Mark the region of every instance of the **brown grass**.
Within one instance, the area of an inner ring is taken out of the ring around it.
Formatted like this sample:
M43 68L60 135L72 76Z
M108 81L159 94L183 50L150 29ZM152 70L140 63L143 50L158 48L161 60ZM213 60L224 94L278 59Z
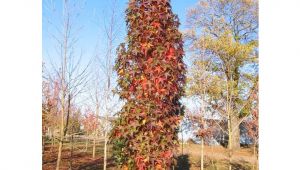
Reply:
M227 170L229 165L229 161L228 157L229 157L227 149L221 146L204 146L204 160L205 170ZM233 170L246 170L251 169L253 164L255 164L256 160L256 158L254 158L253 153L251 148L242 148L238 150L233 152L232 161L232 166ZM190 170L199 170L200 168L201 146L202 145L194 144L186 144L184 145L183 154L180 147L178 155L186 155L188 163L186 164L190 164Z
M62 159L60 167L61 170L69 170L70 168L71 163L72 165L72 170L99 170L103 169L103 157L102 150L98 150L95 159L92 158L91 147L89 147L88 151L84 153L83 149L78 149L73 152L73 155L71 160L70 153L70 149L63 149L62 155ZM57 147L58 146L54 147L49 146L45 148L45 151L43 155L43 167L42 165L43 170L54 170L56 166L57 156ZM110 158L108 161L108 170L116 169L113 166L112 161Z
M96 156L94 160L92 157L92 146L89 146L88 151L84 152L85 145L79 145L75 147L72 159L71 160L70 154L70 150L67 144L63 150L62 157L61 170L68 170L72 161L72 170L99 170L103 169L103 147L100 145L97 146ZM204 160L205 170L227 170L229 165L227 149L220 146L204 146ZM178 150L177 157L178 164L175 169L182 170L200 170L200 154L201 152L200 147L202 146L195 144L184 144L183 154L180 146ZM250 148L243 148L233 153L232 164L232 170L248 170L252 169L252 165L254 164L256 160L253 156L252 149ZM56 166L57 147L51 147L51 145L47 145L44 152L43 157L43 170L54 170ZM113 165L113 161L110 157L112 155L107 155L109 156L108 165L108 170L115 170L119 169Z

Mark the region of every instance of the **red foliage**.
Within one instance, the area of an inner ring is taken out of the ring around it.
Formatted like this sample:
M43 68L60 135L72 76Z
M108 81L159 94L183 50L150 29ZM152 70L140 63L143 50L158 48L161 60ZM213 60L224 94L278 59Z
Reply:
M47 128L52 128L52 129L56 127L60 118L59 117L60 112L59 105L59 93L60 89L58 81L54 81L54 83L53 84L49 82L43 81L43 88L42 111L42 120L43 122L42 127L43 133L45 133Z
M120 118L116 122L111 136L114 142L123 141L124 146L120 149L125 158L119 163L126 167L129 160L135 163L133 165L139 169L154 168L167 168L171 166L173 154L178 145L177 134L180 117L183 113L183 109L179 100L184 93L183 88L185 81L185 66L183 62L183 43L181 34L178 30L179 24L178 17L172 13L169 0L131 0L127 9L128 43L121 44L118 50L118 57L116 63L116 69L119 77L118 82L118 92L121 98L126 101L125 105L119 114ZM118 150L116 145L114 150Z
M99 119L98 119L96 114L94 113L89 109L85 111L87 112L86 113L83 120L82 121L83 127L84 125L84 130L89 134L90 134L96 131L99 125Z
M209 121L208 119L204 118L203 114L190 114L188 117L189 120L192 124L194 129L198 129L195 131L195 135L200 138L207 139L211 138L212 137L214 132L215 132L215 125L214 121Z

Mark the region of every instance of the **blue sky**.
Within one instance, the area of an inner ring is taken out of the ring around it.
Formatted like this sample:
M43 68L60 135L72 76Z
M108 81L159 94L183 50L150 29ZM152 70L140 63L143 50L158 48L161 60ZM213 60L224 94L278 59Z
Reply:
M78 18L74 21L76 21L75 26L82 28L77 35L79 39L77 45L77 49L82 50L85 59L89 58L94 53L97 41L103 41L103 32L100 27L104 24L104 20L107 19L109 11L109 7L111 3L111 0L86 0L81 9ZM54 60L58 56L54 51L54 47L55 45L53 39L50 34L53 33L57 33L54 28L54 26L60 26L61 21L62 9L62 0L43 0L43 23L42 34L43 38L42 42L43 44L43 58L46 64L48 59ZM173 12L179 16L181 24L180 29L184 29L185 23L186 13L187 9L191 7L196 4L197 0L171 0ZM118 0L118 10L120 13L120 23L123 25L120 29L120 33L119 38L116 44L123 42L126 35L125 20L125 14L124 12L127 6L128 0ZM49 10L49 6L55 10ZM50 20L54 24L48 24Z

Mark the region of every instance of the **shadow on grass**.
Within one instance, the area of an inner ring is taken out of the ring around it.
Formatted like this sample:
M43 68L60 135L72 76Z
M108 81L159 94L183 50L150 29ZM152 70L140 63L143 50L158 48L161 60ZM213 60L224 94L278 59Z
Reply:
M104 169L101 167L100 160L93 160L95 161L91 161L80 165L75 169L82 170L89 170Z
M243 161L239 161L241 162L235 162L231 164L232 166L232 170L250 170L251 168L251 164L247 163L249 162Z
M103 167L103 158L99 159L98 159L91 161L81 164L78 166L72 169L81 170L101 170L105 169ZM107 161L107 168L108 170L115 169L117 168L115 167L111 158L110 157Z
M191 165L189 161L189 157L186 153L185 155L181 155L176 158L177 162L177 164L175 168L175 170L190 170Z

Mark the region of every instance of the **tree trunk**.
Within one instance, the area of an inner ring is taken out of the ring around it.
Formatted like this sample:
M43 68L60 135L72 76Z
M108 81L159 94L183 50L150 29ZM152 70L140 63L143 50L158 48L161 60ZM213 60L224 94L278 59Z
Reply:
M59 168L61 160L61 156L62 152L63 142L62 137L60 141L59 140L59 145L58 152L57 161L56 170L59 170Z
M56 170L59 170L59 168L61 160L62 149L63 145L64 133L64 110L65 112L64 107L62 107L61 119L60 132L60 138L58 152L57 161ZM64 99L62 99L62 103L64 104Z
M232 130L232 149L235 150L240 149L240 130L239 125L240 119L235 116L232 116L231 124Z
M54 144L55 144L54 141L54 137L52 133L51 136L51 150L49 151L53 152Z
M45 136L42 136L42 154L44 154L45 148Z
M201 170L204 170L204 140L202 136L201 141Z
M218 162L216 158L216 160L212 159L211 160L212 164L214 168L214 169L218 170L218 165L217 167ZM212 156L212 158L216 157L214 156L215 154L214 147L212 147L212 152L211 150ZM214 144L214 146L215 146L215 145Z
M253 170L257 169L254 167L256 167L257 163L256 148L255 143L253 147L253 152L254 162L252 168Z
M229 160L229 170L233 169L232 168L231 166L232 152L232 127L230 115L228 115L228 122L227 120L228 126L228 144Z
M55 143L54 144L55 141L53 140L55 140L53 135L52 133L51 140L51 146L53 147Z
M96 144L96 137L94 137L93 142L93 160L95 158Z
M86 143L85 152L87 152L88 148L88 136L86 139Z
M104 161L103 170L106 170L107 162L107 132L105 129L105 133L104 138L105 136L104 143Z
M240 149L240 133L239 122L239 118L234 115L230 114L230 111L228 114L228 119L227 123L228 127L228 142L229 160L229 170L233 169L232 168L232 156L234 151L238 149Z
M181 141L182 148L182 156L183 154L183 149L184 145L183 138L183 131L181 131L182 137L182 143Z

